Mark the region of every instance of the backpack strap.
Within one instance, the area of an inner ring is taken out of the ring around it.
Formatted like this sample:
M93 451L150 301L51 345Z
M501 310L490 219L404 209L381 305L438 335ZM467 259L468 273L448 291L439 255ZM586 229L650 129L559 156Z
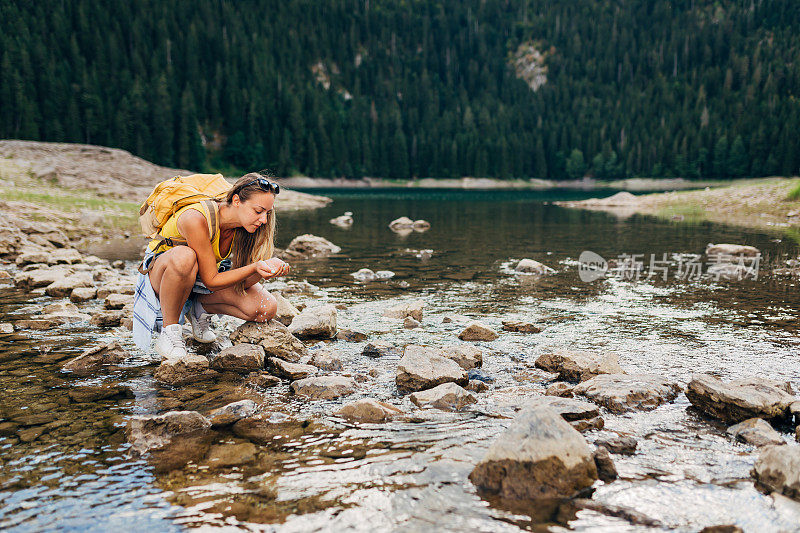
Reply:
M208 219L210 240L213 242L219 230L219 207L216 201L209 199L201 202L204 204L209 215L209 221Z

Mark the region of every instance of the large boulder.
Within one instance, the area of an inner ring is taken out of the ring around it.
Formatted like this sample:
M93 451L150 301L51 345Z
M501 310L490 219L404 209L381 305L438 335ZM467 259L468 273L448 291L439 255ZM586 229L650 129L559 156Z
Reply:
M295 237L285 250L294 257L309 258L339 253L342 249L321 236L316 236L309 234L306 234Z
M591 450L581 435L558 414L547 408L528 408L523 410L504 432L494 441L483 458L472 471L469 478L481 492L523 504L540 500L574 497L592 485L599 478Z
M398 389L401 393L418 391L432 388L443 383L453 382L463 386L468 383L467 372L454 361L444 356L441 350L437 348L415 345L409 345L405 347L404 354L397 367L396 384Z
M763 418L769 420L779 418L788 418L790 406L795 400L788 383L782 383L765 378L755 377L725 382L711 375L704 374L693 377L686 389L686 395L693 406L707 415L720 419L729 424L735 424L751 418Z
M188 353L186 356L179 359L164 359L154 373L154 378L158 381L168 385L177 386L189 384L212 379L218 375L216 371L210 369L209 361L206 357L193 353Z
M492 341L498 338L499 336L494 330L482 323L477 321L473 321L465 327L465 329L458 335L459 339L466 341Z
M754 466L753 473L757 482L762 488L780 493L796 500L800 501L800 446L768 446L763 449Z
M352 421L368 423L378 423L387 421L401 414L401 410L390 404L370 398L365 398L345 404L336 414L342 417Z
M618 362L618 356L614 353L596 353L577 351L560 350L542 354L535 362L535 366L549 372L557 373L561 380L576 382L584 381L600 374L622 374L623 372Z
M389 318L403 319L410 316L421 323L423 315L423 310L427 304L421 300L413 300L415 301L405 302L383 310L383 316Z
M483 362L481 350L475 346L468 344L451 344L446 345L441 348L443 355L451 359L457 363L465 370L470 370L474 368L481 367Z
M677 397L681 387L661 376L650 374L601 374L579 384L573 388L573 394L582 395L615 413L620 413L635 410L651 410L665 403L671 402Z
M319 399L328 400L352 394L356 388L356 383L352 378L340 376L321 376L317 377L311 377L295 381L291 385L291 389L294 394L312 399Z
M127 351L116 342L110 342L88 349L75 358L69 361L63 365L62 369L80 375L89 375L94 374L100 370L103 366L110 365L114 365L123 362L128 356Z
M257 344L241 343L222 350L211 362L211 368L218 371L227 371L241 373L247 373L264 368L265 352L263 347Z
M246 322L231 333L230 339L233 344L247 343L261 345L266 355L277 357L292 362L298 361L308 351L301 341L291 334L286 326L275 320L263 323Z
M205 430L211 427L211 422L205 417L196 411L172 411L161 415L146 415L132 416L128 421L126 431L128 440L131 444L133 449L141 453L151 449L163 447L171 441L174 436Z
M476 403L477 400L475 396L455 383L445 383L430 389L410 394L411 402L420 407L425 407L430 406L438 409L450 411L461 411L469 405Z
M317 307L308 307L294 317L289 328L289 332L300 339L328 339L336 336L337 309L332 305L324 305Z
M779 433L773 429L771 425L762 419L756 418L752 418L732 426L727 429L727 433L740 441L759 447L770 445L778 445L785 444L785 442Z

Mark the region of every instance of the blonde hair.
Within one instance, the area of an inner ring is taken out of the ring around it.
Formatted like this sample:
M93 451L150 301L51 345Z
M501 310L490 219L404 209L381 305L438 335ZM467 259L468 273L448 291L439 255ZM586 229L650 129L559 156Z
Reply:
M239 268L261 260L271 258L274 251L274 239L276 227L275 210L273 206L267 213L266 223L257 228L252 234L243 227L235 228L234 242L235 246L231 253L232 268ZM246 184L265 177L262 173L253 172L245 175L237 180L227 194L225 202L230 206L236 194L242 202L249 199L253 194L261 192L269 192L261 188L258 183ZM245 285L246 279L234 285L234 289L237 293L244 294L246 289Z

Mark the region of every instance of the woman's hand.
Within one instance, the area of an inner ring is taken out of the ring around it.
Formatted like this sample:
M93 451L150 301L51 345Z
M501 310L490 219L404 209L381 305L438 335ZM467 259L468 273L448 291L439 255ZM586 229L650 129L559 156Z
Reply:
M277 258L270 258L272 259L258 261L256 264L256 272L264 279L268 279L281 276L288 274L290 268L288 264Z

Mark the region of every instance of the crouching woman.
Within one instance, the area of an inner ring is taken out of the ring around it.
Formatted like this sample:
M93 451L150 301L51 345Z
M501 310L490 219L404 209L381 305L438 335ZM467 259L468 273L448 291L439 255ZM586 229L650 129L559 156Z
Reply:
M258 173L250 173L239 179L231 188L224 201L205 201L189 205L177 211L165 224L160 233L162 238L154 240L148 245L137 282L134 306L133 335L137 346L144 350L149 349L153 329L161 322L161 331L154 348L163 360L185 357L187 353L181 326L185 317L189 318L194 339L203 343L215 342L216 336L210 328L209 314L225 314L249 321L266 322L276 315L276 300L257 282L287 274L290 266L278 258L272 258L276 219L273 205L280 187Z

